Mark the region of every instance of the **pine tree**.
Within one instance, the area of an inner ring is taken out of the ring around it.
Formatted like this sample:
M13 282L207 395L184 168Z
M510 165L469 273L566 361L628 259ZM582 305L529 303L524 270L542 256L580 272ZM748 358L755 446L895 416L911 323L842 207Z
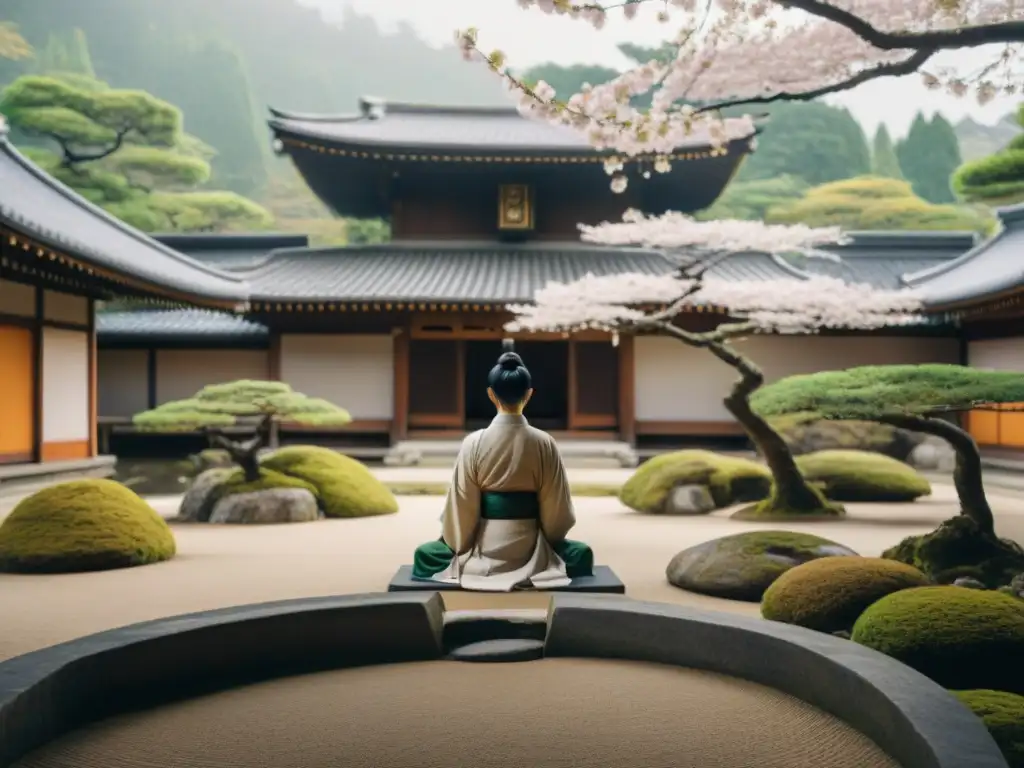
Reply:
M930 122L919 112L913 122L906 138L897 144L896 153L901 169L917 195L932 203L948 203L956 201L951 186L951 176L961 163L959 145L954 131L950 123L938 114Z
M872 160L871 171L874 176L902 179L903 175L891 137L885 124L881 123L876 131L873 142Z
M67 47L66 71L93 78L97 78L85 33L80 29L75 29L71 35Z

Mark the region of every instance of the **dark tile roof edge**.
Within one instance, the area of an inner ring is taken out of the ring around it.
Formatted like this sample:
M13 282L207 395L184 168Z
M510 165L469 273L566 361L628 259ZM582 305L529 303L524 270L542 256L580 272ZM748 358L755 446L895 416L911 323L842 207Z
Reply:
M248 298L247 284L239 277L213 268L172 249L118 219L76 193L68 187L47 174L18 151L10 141L5 123L0 118L0 150L32 176L55 191L70 203L86 211L137 242L143 247L157 251L163 256L187 265L212 278L223 280L238 289L230 295L206 295L206 298L236 300L243 304ZM80 245L60 234L50 231L37 222L24 221L15 217L12 222L32 229L31 233L50 241L53 245L77 250L75 254L103 269L112 269L108 265L96 262L97 254L91 249ZM201 295L194 288L184 289L180 287L165 284L160 287ZM6 212L0 205L0 216Z
M911 287L919 287L936 277L947 274L973 261L983 253L996 246L1002 239L1008 228L1006 224L1024 223L1024 206L1022 206L1020 218L1001 219L1004 223L1000 231L991 237L975 244L976 245L958 257L941 264L903 276L904 283Z
M1014 224L1024 220L1024 202L1013 205L999 208L996 211L997 217L1005 224Z
M268 251L283 248L301 248L309 246L309 235L282 233L159 233L150 236L157 241L176 250L214 250L219 251L264 249Z
M846 250L871 248L886 249L890 248L932 250L937 248L964 251L972 248L979 242L977 233L969 231L850 231L845 234L850 238L850 242L844 245L828 246L831 250Z

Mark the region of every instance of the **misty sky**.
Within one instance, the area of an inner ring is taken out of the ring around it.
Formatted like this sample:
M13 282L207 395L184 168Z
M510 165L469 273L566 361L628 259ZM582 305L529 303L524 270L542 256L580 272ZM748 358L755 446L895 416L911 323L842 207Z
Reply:
M630 41L642 44L655 44L667 37L666 28L647 13L630 23L617 18L600 33L585 23L544 15L538 11L522 11L515 0L300 0L303 4L320 7L328 18L338 18L346 4L362 14L373 16L386 32L402 21L408 22L432 45L442 45L452 41L454 29L475 26L480 30L481 45L487 49L498 48L509 54L511 66L521 69L547 60L562 64L598 63L614 67L623 67L628 63L616 50L617 42ZM1005 99L982 108L969 99L958 99L927 91L914 76L871 83L834 99L852 110L869 132L883 120L895 135L903 135L918 109L928 113L939 110L954 121L971 114L979 122L991 124L1017 106L1014 100ZM962 52L950 56L971 57L972 53Z

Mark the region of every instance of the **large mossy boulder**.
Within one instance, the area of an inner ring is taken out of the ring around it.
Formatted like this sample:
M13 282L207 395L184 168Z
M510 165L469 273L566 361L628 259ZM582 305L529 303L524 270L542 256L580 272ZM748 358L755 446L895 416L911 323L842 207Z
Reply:
M952 691L952 693L982 720L1003 754L1010 768L1024 768L1024 696L1003 691L987 690Z
M278 450L264 457L261 464L264 470L271 470L303 481L314 488L324 515L330 518L355 518L396 513L399 509L397 501L389 489L378 480L365 465L353 459L326 448L310 446L290 446Z
M991 689L1024 694L1024 601L1002 593L955 586L928 586L901 590L882 598L866 609L855 623L851 635L851 640L889 656L915 669L944 687L956 690Z
M23 499L0 525L0 571L30 573L66 573L104 570L144 565L170 559L176 554L176 544L169 526L141 497L119 483L105 479L86 479L53 485Z
M879 453L901 461L907 460L916 446L926 439L922 435L875 422L851 420L825 420L808 413L795 413L770 418L769 422L784 439L795 456L829 450L853 450Z
M764 466L748 459L722 455L702 450L683 450L658 455L643 463L620 489L619 499L624 505L639 512L650 513L662 513L673 489L679 486L702 486L707 488L717 508L763 499L768 495L771 484L771 475Z
M189 494L183 499L180 516L184 520L185 513L194 511L196 522L228 523L267 523L304 522L317 518L318 495L314 486L306 481L261 467L259 480L249 481L241 469L210 469L199 477Z
M828 499L841 502L909 502L931 493L930 483L913 468L902 462L882 454L856 450L825 450L796 457L797 465L804 477L810 482L821 488Z
M857 553L842 545L814 535L779 530L745 532L711 540L683 550L672 558L666 570L667 579L673 585L689 591L735 600L759 602L772 583L789 569L818 558L856 555Z
M989 588L998 588L1009 584L1018 575L1024 572L1024 549L1014 541L997 538L982 532L975 521L966 515L959 515L944 522L935 530L926 534L907 537L895 546L883 552L883 557L915 566L938 584L949 584L959 578L976 579Z
M828 633L848 632L862 613L877 600L899 590L929 585L929 581L925 575L912 566L880 558L858 557L828 557L801 564L783 573L765 592L762 600L761 611L764 618Z

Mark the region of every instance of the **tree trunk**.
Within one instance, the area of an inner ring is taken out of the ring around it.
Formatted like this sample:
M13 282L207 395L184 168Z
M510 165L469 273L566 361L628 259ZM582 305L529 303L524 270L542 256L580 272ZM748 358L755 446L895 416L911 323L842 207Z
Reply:
M903 415L882 417L878 421L900 428L937 436L947 441L955 451L954 485L957 491L962 513L973 520L983 534L995 537L994 518L986 497L983 482L981 457L976 443L969 433L952 423L941 419L923 416Z
M780 434L750 408L749 396L765 382L763 372L751 361L724 342L711 342L706 346L715 356L739 372L740 376L723 403L744 429L764 459L773 477L774 486L771 497L758 509L765 516L791 514L795 515L806 514L835 515L840 508L829 504L821 493L809 485L798 469L788 445Z
M261 477L258 454L265 444L270 433L273 420L272 415L267 414L260 418L254 437L244 441L235 441L214 430L209 430L208 434L211 444L228 452L232 460L242 468L246 482L257 482Z

